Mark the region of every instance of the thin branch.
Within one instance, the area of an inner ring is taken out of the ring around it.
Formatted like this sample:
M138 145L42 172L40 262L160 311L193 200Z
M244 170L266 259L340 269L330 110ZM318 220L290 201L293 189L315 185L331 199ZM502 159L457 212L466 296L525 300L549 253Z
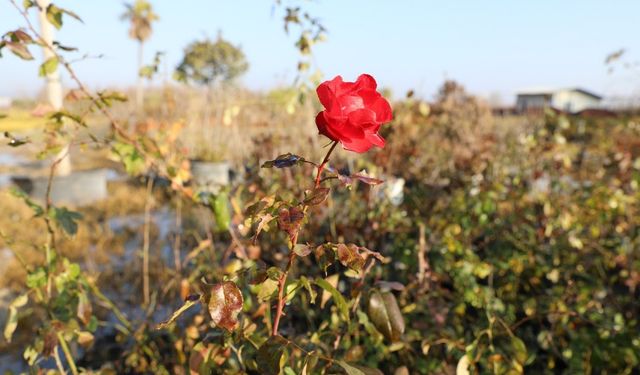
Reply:
M58 338L59 343L64 353L71 371L73 375L78 375L79 373L78 371L75 363L65 339L60 331L59 330L56 334Z
M41 45L50 50L57 60L64 68L83 94L90 100L107 119L114 132L144 156L146 160L164 176L168 176L160 164L159 165L139 143L138 141L125 130L108 109L104 100L91 93L79 78L69 62L65 60L61 54L51 45L47 43L36 29L30 19L28 13L17 4L16 0L9 0L22 16L27 24L28 29L31 31ZM192 198L192 192L180 185L174 187L186 196Z
M152 199L153 179L150 175L147 182L146 197L144 217L143 242L143 291L144 305L148 305L150 301L149 269L149 259L150 237L150 228Z

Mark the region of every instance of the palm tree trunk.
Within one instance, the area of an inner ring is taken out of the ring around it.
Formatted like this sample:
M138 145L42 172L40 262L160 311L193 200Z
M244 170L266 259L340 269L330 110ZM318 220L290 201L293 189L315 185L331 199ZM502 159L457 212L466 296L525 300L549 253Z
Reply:
M140 74L140 70L142 69L144 63L144 59L143 48L144 42L139 41L138 48L138 62L137 77L136 100L136 109L139 121L143 111L144 93L144 83L143 78Z
M56 56L50 48L52 45L54 37L54 31L53 27L46 17L46 10L52 0L38 0L38 5L40 8L39 14L40 28L40 33L44 42L48 47L43 47L43 62ZM55 70L47 74L45 78L46 82L46 93L47 101L54 111L60 110L63 105L63 100L62 89L59 70ZM67 175L71 173L71 164L69 152L69 145L67 145L56 155L56 159L62 159L56 169L57 174L62 175Z

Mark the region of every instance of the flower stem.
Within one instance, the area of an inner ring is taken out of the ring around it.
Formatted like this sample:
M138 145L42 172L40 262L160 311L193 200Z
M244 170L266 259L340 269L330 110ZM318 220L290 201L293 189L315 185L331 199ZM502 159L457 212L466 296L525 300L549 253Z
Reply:
M295 252L293 250L297 242L298 233L296 232L292 239L292 243L291 250L289 254L289 259L286 268L284 272L280 277L278 281L278 301L276 307L276 313L274 319L274 323L272 329L272 336L278 335L279 323L284 311L284 306L286 302L286 299L284 295L287 278L296 256Z
M278 280L278 299L271 335L274 336L278 335L279 324L284 311L284 306L286 302L285 293L286 282L290 270L294 262L296 255L293 250L297 243L300 227L298 230L291 236L291 248L287 265L283 273ZM337 141L334 141L331 147L328 151L323 160L317 167L317 173L314 187L317 188L320 186L322 172L329 160L329 158L338 143ZM306 212L307 206L303 204L303 212Z
M321 176L324 169L329 160L329 158L331 154L337 145L339 141L334 141L331 147L325 156L323 160L317 169L317 173L315 181L315 188L319 187L321 180Z

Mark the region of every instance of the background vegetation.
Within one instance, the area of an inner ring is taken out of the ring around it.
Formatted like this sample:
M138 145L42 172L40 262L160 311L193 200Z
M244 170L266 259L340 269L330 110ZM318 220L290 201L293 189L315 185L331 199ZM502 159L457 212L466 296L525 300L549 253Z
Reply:
M312 83L257 94L233 84L230 79L247 69L238 48L221 40L192 44L179 71L208 88L169 84L144 94L142 106L121 101L121 93L70 90L63 111L37 111L31 103L17 104L0 123L12 155L35 161L54 155L68 143L75 170L109 167L125 177L109 180L107 199L84 207L68 208L34 200L15 188L4 187L0 204L1 292L5 304L0 317L7 322L0 346L0 367L36 373L40 370L79 373L288 373L407 374L634 373L640 365L640 257L638 253L640 194L640 122L637 117L587 118L547 112L538 116L494 118L486 105L454 81L446 81L431 104L410 94L393 102L394 121L381 129L387 146L357 157L337 149L329 166L341 175L324 203L311 207L299 241L310 248L301 249L286 289L286 313L280 326L282 340L269 338L277 292L278 271L287 261L289 235L274 221L262 222L279 204L303 197L314 168L306 163L285 163L288 168L261 168L263 163L289 151L318 162L327 151L312 121L320 107L308 90ZM211 291L229 280L237 285L242 296L237 325L230 332L211 322ZM231 162L234 177L228 186L212 191L201 190L190 178L193 159ZM196 78L190 67L202 65L190 52L204 48L212 63L235 66L226 73L208 72L208 79ZM36 32L26 29L33 41L16 33L3 37L5 49L35 48ZM284 9L285 22L309 21L310 30L323 31L316 21L293 8ZM319 34L305 33L298 42L303 61ZM361 247L379 253L379 262L358 263ZM55 160L32 170L45 176L55 171ZM181 305L188 309L175 319L168 319ZM367 175L386 181L375 185ZM301 62L301 75L309 68ZM57 64L66 66L62 54ZM366 177L352 177L363 170Z

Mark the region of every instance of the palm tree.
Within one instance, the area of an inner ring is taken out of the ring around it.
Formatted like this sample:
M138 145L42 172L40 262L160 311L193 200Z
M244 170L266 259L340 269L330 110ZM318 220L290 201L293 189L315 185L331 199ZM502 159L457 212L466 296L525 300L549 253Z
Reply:
M52 48L55 34L54 26L50 23L47 17L47 7L51 4L51 0L38 0L40 28L40 32L43 42L47 45L42 47L43 53L43 62L47 61L55 56ZM45 75L45 80L46 84L45 89L48 104L53 111L60 111L63 106L63 93L59 71L57 67ZM69 146L67 143L63 148L55 157L59 161L55 172L60 175L68 175L72 172L71 159L69 152Z
M143 65L143 46L145 41L151 36L152 30L152 23L160 18L154 13L151 4L145 0L137 0L132 4L125 4L127 10L122 14L121 19L130 22L129 34L130 38L138 41L138 74ZM143 101L143 80L139 73L138 75L136 95L136 106L139 114L141 112Z

